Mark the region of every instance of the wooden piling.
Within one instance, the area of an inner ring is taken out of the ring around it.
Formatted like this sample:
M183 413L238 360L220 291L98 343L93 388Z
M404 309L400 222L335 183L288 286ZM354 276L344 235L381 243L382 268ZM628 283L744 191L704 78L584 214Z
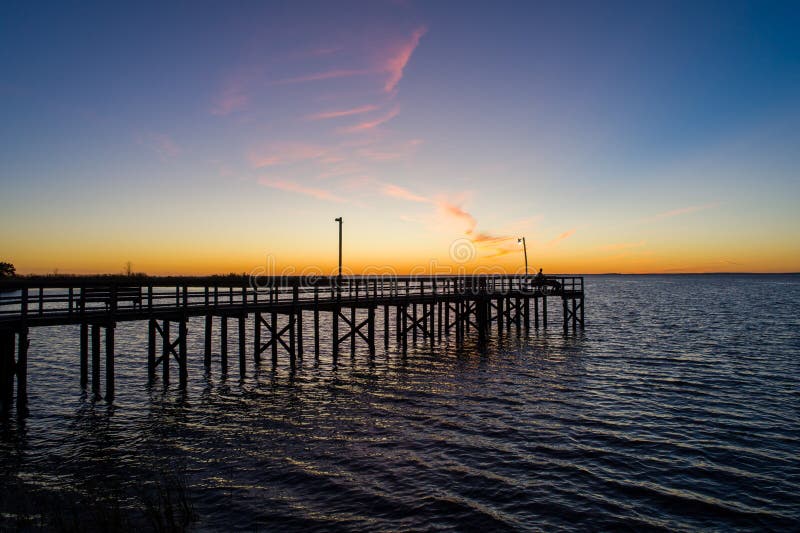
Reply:
M246 375L246 321L246 315L243 314L238 317L238 333L239 355L239 363L240 375L243 379Z
M547 296L543 294L542 301L542 317L543 327L546 328L548 327L548 313Z
M415 344L417 341L418 317L417 316L417 303L411 304L412 308L412 322L413 326L412 331L412 338Z
M387 305L383 305L384 340L384 347L388 349L389 343L389 324L390 316L389 317L390 310L389 312L390 307Z
M210 368L212 359L213 319L213 315L209 314L205 316L204 346L204 365L206 369ZM206 289L206 297L208 300L208 292Z
M188 321L186 317L183 317L179 323L179 349L178 353L179 373L179 388L183 390L187 389L188 377L188 356L187 352L188 334Z
M100 326L94 323L91 327L91 340L92 362L92 392L95 397L99 396L100 392Z
M573 329L576 329L577 325L577 301L574 297L572 300L572 325Z
M17 359L16 364L17 388L16 405L18 414L22 416L27 415L27 405L28 401L27 388L27 364L29 344L29 331L27 327L22 327L18 333Z
M163 320L162 325L162 382L165 387L169 384L169 363L170 363L172 347L170 339L170 321L166 320Z
M290 313L289 318L289 343L290 361L290 365L293 369L296 364L296 319L294 313Z
M220 354L221 372L224 376L228 371L228 329L227 316L220 316Z
M297 333L296 331L297 339L297 351L298 357L302 359L304 350L303 343L303 317L302 310L298 308L297 313Z
M428 304L429 312L429 322L428 335L431 346L435 343L435 337L436 333L435 324L435 303L430 303L432 304Z
M113 401L115 394L115 336L115 324L110 324L105 327L106 357L105 365L106 387L105 399L109 402Z
M314 342L315 358L319 359L320 351L320 339L319 316L319 291L318 286L315 285L314 290L314 307L313 311L314 315L313 319L314 325Z
M503 312L504 314L503 303L503 298L501 295L497 300L497 330L498 334L502 334L504 319Z
M254 313L254 341L253 345L254 349L253 353L254 357L254 361L256 365L260 362L261 340L261 320L262 320L260 311L259 312Z
M402 328L401 335L402 351L404 355L407 353L408 343L408 331L407 327L408 315L408 311L407 304L403 304L401 308L399 306L398 310L402 309Z
M86 389L88 385L88 373L89 351L89 328L88 323L82 322L80 325L80 385L82 389Z
M274 310L271 314L271 326L272 324L271 336L272 346L271 344L272 352L272 362L273 366L277 365L278 351L278 323L277 314Z
M488 320L489 308L489 301L482 295L480 300L476 300L476 319L478 330L479 344L482 346L486 345L489 326Z
M157 321L152 318L148 320L148 349L147 368L148 384L152 385L155 381L156 363L156 340L157 328L156 330Z
M336 364L338 359L339 343L339 321L340 307L336 305L333 310L332 317L332 355L333 363Z
M15 336L14 331L9 329L0 331L0 400L2 403L2 417L5 419L9 415L13 401Z
M355 355L356 347L356 308L352 306L351 311L350 336L351 338L351 355Z
M369 352L370 356L374 356L376 351L375 344L375 307L371 306L368 309L368 336Z
M450 337L450 300L444 302L445 312L445 332L444 330L445 337Z
M524 327L526 332L528 332L530 328L530 298L526 296L523 300L523 309Z

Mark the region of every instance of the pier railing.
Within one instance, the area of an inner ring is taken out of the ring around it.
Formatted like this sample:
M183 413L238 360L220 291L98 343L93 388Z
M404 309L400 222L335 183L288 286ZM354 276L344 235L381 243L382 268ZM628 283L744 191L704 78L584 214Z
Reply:
M194 311L227 308L262 308L266 306L316 303L323 304L341 300L361 302L380 302L409 300L483 293L491 297L512 295L536 297L583 295L584 277L562 275L539 278L532 276L479 275L471 276L378 276L315 277L306 276L288 277L178 278L115 277L111 278L20 278L0 281L0 322L58 319L71 323L89 315L114 315L121 319L128 316L132 319L164 311Z

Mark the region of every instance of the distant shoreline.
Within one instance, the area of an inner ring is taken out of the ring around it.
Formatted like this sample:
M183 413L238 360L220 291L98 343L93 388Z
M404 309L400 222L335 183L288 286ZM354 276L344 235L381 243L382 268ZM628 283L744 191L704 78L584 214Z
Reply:
M229 274L193 275L175 275L151 276L140 274L129 275L122 274L28 274L0 279L0 286L8 284L12 285L19 282L34 281L45 281L49 284L60 282L89 281L103 281L119 283L132 282L139 284L149 281L158 282L172 282L202 280L206 282L229 282L235 280L246 280L251 276L245 273L239 274ZM548 273L544 275L561 276L635 276L639 277L646 276L800 276L800 272L659 272L637 273L604 272L599 274L563 273ZM436 274L397 274L398 277L415 277L426 278ZM355 274L354 277L363 277L376 276L376 274ZM437 274L443 277L449 277L453 274ZM377 276L389 276L392 274L377 274ZM307 276L287 276L291 277L309 277ZM336 276L317 276L321 278Z

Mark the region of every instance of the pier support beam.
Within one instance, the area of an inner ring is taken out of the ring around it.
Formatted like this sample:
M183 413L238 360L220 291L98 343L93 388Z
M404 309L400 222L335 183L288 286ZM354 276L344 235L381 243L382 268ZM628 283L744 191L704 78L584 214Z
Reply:
M271 325L269 328L272 335L270 345L271 343L271 348L272 362L273 366L277 365L278 349L278 343L276 342L279 336L276 332L278 331L277 313L272 311L271 316Z
M548 327L548 315L547 296L543 294L542 301L542 311L543 327L546 328Z
M524 326L526 333L530 330L530 297L524 297L523 309L524 313Z
M179 351L178 355L179 369L179 387L184 390L187 388L188 380L188 359L187 348L188 326L188 321L185 316L179 323Z
M320 354L320 343L319 310L319 294L318 287L315 286L314 299L313 319L314 337L314 347L315 359L318 359Z
M243 379L246 375L246 322L245 324L246 316L242 315L238 317L238 333L239 355L239 361L240 377Z
M387 304L383 306L384 340L384 348L388 348L389 344L389 334L390 308Z
M105 363L106 365L106 392L105 397L106 401L111 402L113 401L115 394L115 325L112 324L105 327L106 359Z
M13 402L13 394L15 367L15 335L13 330L2 330L0 333L0 404L1 402L0 410L3 419L7 418L11 410L11 406Z
M283 328L279 328L276 311L270 314L270 322L266 321L264 317L261 313L256 313L254 317L256 321L256 337L254 345L254 350L257 360L261 359L261 354L271 348L273 365L277 365L278 349L278 345L283 346L286 351L290 354L290 364L295 365L296 349L296 332L294 315L290 313L288 322ZM265 330L269 335L269 339L266 343L262 343ZM288 343L283 337L289 336Z
M155 381L156 363L156 348L157 326L157 321L151 318L148 322L148 358L147 360L148 384L152 385Z
M89 324L84 322L80 326L80 387L85 390L88 385L88 373L89 351Z
M213 316L209 314L205 316L204 346L204 365L207 370L211 367L212 355Z
M333 309L332 318L332 358L334 366L338 362L339 342L339 322L338 318L341 313L341 308L337 306Z
M27 363L29 344L29 332L28 328L23 326L18 333L18 351L16 364L17 392L16 402L17 412L19 416L26 416L28 412L27 406L28 402L27 387Z
M169 369L169 360L171 348L170 335L170 323L168 320L164 320L161 328L162 340L162 356L159 361L162 365L162 381L165 388L169 383L170 376Z
M290 366L293 370L296 365L296 320L295 313L291 312L289 315L289 322L288 326L289 338L289 347L288 349L290 357Z
M374 357L376 352L375 343L375 307L369 307L368 312L368 340L369 350L370 356Z
M91 327L91 340L92 362L92 393L95 398L99 398L100 394L100 359L101 337L100 326L94 323Z
M170 320L164 320L160 325L156 319L151 319L149 327L148 358L148 381L152 384L155 380L156 369L159 363L162 367L162 382L165 387L169 385L170 377L169 363L171 358L175 358L178 364L179 388L186 389L188 380L188 360L187 353L188 321L186 317L181 317L178 321L178 336L173 342L171 338L171 324ZM156 359L156 339L158 333L162 336L161 356Z
M303 342L303 316L302 309L298 308L297 313L296 329L297 341L297 353L298 357L302 359L304 351Z
M254 361L255 365L259 364L261 360L261 337L262 315L259 311L254 314L254 340L253 344L254 350L253 349Z
M220 353L221 375L227 375L228 369L228 325L226 316L220 316Z

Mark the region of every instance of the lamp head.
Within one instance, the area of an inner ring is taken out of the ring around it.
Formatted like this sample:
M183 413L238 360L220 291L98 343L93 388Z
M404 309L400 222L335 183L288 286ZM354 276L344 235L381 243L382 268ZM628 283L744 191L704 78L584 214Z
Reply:
M342 220L342 217L337 217L336 219L335 217L335 222L340 222L341 224Z

